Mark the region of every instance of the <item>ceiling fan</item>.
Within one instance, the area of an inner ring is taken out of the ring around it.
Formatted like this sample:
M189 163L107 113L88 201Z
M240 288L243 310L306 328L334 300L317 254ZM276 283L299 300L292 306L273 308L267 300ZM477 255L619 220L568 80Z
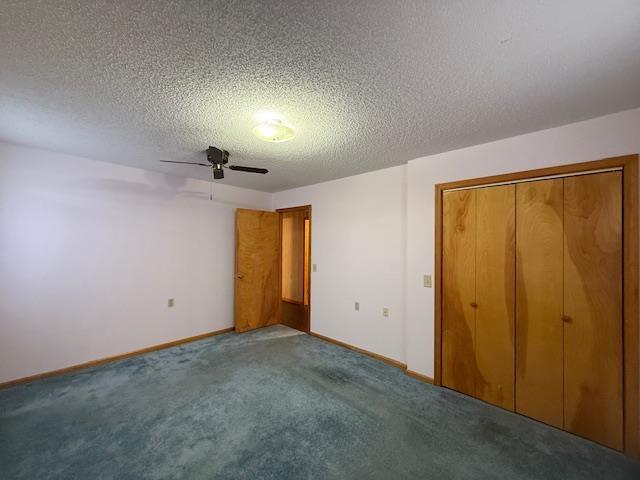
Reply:
M206 152L208 164L202 163L176 161L160 160L161 162L168 163L173 163L195 165L204 166L212 169L212 173L213 179L224 179L224 172L223 168L227 168L231 170L238 171L264 174L268 173L268 170L263 168L248 167L233 165L228 165L229 152L225 150L221 150L210 145Z

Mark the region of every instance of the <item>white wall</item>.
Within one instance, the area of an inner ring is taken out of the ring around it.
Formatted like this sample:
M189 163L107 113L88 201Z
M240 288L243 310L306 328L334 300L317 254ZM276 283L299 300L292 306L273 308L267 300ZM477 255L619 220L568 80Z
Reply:
M0 382L43 372L231 326L233 321L234 216L236 206L271 209L271 194L222 185L214 186L214 201L209 201L209 182L169 176L128 167L0 143ZM167 300L175 297L176 307L167 308Z
M408 364L409 369L432 376L434 351L433 290L422 287L422 275L434 271L434 185L438 183L640 152L640 108L583 122L410 161L407 165L272 194L217 184L214 203L208 200L209 183L0 143L0 382L230 326L233 308L234 211L237 206L266 209L312 204L313 208L312 260L319 268L312 276L311 330ZM172 310L165 305L168 297L177 298ZM390 318L382 317L382 307L390 307ZM359 313L354 310L355 300L362 304Z
M569 163L574 163L640 152L640 108L587 121L432 156L420 158L409 162L407 168L407 296L406 343L408 368L432 377L434 370L434 298L432 289L425 289L422 285L424 273L434 273L434 220L435 184L451 181L519 171Z
M409 369L430 376L434 374L434 290L423 287L423 274L434 274L434 188L438 183L585 161L640 152L640 108L587 121L441 154L415 159L406 165L274 194L274 208L313 204L312 257L319 271L312 275L312 308L311 325L313 331L407 363ZM383 306L391 306L391 319L384 319L379 312ZM354 312L353 301L361 301L361 312ZM399 243L406 239L406 252ZM404 330L403 340L397 337Z
M315 332L403 362L405 358L404 344L405 270L405 216L406 188L405 165L347 178L295 189L274 194L273 203L275 208L312 204L312 263L317 264L317 272L311 274L311 329ZM382 315L383 306L390 308L390 316L386 318ZM353 304L360 301L360 311L355 311Z

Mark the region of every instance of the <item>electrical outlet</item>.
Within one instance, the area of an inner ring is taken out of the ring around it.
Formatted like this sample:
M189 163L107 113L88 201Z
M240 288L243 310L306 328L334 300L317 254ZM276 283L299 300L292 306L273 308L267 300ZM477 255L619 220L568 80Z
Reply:
M174 307L175 303L175 299L171 298L169 298L167 303L168 307Z
M384 307L383 310L383 317L389 317L389 309L388 307Z
M425 288L432 288L432 275L429 275L425 274L423 279Z
M317 264L313 263L315 264L312 264L312 270L313 272L317 272Z
M359 311L360 309L360 304L359 302L355 302L355 311Z

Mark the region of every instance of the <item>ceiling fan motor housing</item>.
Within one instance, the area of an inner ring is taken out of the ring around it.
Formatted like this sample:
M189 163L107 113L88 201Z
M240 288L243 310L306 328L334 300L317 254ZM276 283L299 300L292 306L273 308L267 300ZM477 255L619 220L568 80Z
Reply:
M207 160L212 164L218 164L220 165L228 163L229 153L228 151L219 149L210 145L207 151Z

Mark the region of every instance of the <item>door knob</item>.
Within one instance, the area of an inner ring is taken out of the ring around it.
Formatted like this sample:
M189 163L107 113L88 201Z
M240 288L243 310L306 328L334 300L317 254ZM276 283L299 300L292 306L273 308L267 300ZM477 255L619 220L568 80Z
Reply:
M562 315L561 320L566 323L570 323L572 321L571 317L570 317L566 315Z
M236 278L241 279L245 276L242 274L236 274Z
M477 308L478 306L479 305L475 302L471 302L470 305L473 308Z

